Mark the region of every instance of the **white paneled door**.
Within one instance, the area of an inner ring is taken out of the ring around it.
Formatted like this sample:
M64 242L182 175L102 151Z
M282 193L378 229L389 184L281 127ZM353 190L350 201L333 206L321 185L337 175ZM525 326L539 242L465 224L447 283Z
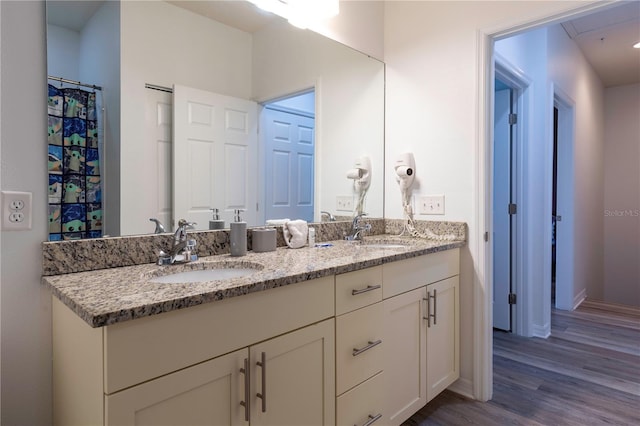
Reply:
M183 218L197 223L196 229L208 229L208 222L211 217L211 208L218 208L227 224L232 221L234 209L244 209L243 220L255 225L257 214L258 156L257 135L257 104L250 101L192 88L175 85L174 90L173 207L175 221Z
M314 118L307 115L273 109L267 106L263 112L263 121L265 137L265 219L279 219L286 218L313 221L314 215Z

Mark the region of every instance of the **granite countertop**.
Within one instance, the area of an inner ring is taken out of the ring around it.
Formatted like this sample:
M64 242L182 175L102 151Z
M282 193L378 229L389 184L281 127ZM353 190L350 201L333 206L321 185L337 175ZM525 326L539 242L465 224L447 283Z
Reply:
M204 257L195 262L180 265L162 266L147 264L43 277L43 283L51 289L54 295L92 327L99 327L219 300L323 277L357 270L390 262L465 246L465 241L439 241L383 236L379 235L365 239L373 243L382 239L400 242L404 247L386 248L368 247L344 241L331 241L329 247L306 247L298 249L280 248L272 252L258 253L248 252L246 256L232 258L229 254ZM206 269L209 262L233 263L238 267L258 266L263 268L243 277L201 283L156 283L149 281L155 276L197 269Z

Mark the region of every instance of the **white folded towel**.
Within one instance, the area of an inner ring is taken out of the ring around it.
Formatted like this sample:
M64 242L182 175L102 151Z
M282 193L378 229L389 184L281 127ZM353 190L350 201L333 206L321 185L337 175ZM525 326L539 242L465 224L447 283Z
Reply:
M286 219L274 219L266 220L266 225L275 226L284 225L291 220L288 218L284 218Z
M307 244L308 227L308 223L304 220L294 220L286 222L283 228L283 232L285 241L290 248L298 248L303 247Z

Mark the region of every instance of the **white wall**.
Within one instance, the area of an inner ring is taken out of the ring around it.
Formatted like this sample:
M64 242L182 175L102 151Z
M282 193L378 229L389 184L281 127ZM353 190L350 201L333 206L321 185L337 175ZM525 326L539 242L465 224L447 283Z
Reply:
M380 60L384 59L384 2L377 0L340 0L340 15L321 23L311 28L316 32Z
M43 1L1 1L1 79L0 83L2 124L0 131L0 148L2 152L1 175L2 189L33 192L33 227L31 231L13 232L2 232L0 292L1 296L2 331L1 424L6 425L47 425L51 423L51 326L50 293L40 284L42 259L41 242L47 239L47 212L46 113L46 58L45 35L45 6Z
M61 27L54 25L47 25L47 66L49 75L75 80L80 80L79 73L79 63L80 33Z
M141 229L152 229L149 224L149 212L157 211L157 206L148 206L148 201L141 193L141 188L156 188L155 176L144 168L144 164L152 164L148 160L144 142L145 102L145 83L169 87L177 84L251 100L251 58L252 40L249 34L164 2L135 2L121 3L121 38L122 42L121 59L121 97L127 101L121 104L121 133L120 176L121 226L120 233L124 235L139 234Z
M640 84L608 87L605 91L604 200L604 292L603 297L605 301L629 305L640 306L640 120Z
M601 82L577 46L567 35L560 25L550 26L548 32L549 78L552 83L573 99L575 106L574 179L575 187L573 196L574 212L574 298L584 291L590 299L602 300L604 293L603 283L604 231L603 211L604 203L604 168L603 164L604 146L604 88Z
M253 97L260 101L277 98L286 94L298 92L315 86L316 106L316 213L325 210L336 213L336 196L354 195L353 182L346 178L346 172L354 167L356 159L365 155L370 157L372 164L372 179L365 203L365 212L374 217L383 217L384 111L384 66L381 62L308 31L301 31L289 25L276 25L254 34L253 77Z
M387 165L403 151L413 151L416 159L416 173L420 183L414 194L445 194L445 215L436 219L465 221L469 226L469 243L461 253L461 386L470 394L474 371L474 340L482 337L474 334L474 294L481 294L488 291L483 276L476 276L479 251L476 237L479 233L475 186L477 156L486 154L475 152L479 124L478 119L478 42L479 30L488 33L495 33L534 22L552 15L585 6L588 2L551 1L547 2L492 2L421 2L393 1L384 4L386 82L385 155ZM399 191L393 177L388 172L385 184L385 217L401 218L402 214ZM481 289L473 289L476 278Z

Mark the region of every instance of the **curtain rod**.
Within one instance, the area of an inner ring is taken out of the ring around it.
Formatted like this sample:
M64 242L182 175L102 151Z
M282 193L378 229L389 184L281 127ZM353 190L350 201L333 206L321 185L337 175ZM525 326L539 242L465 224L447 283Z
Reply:
M168 87L161 86L147 83L145 83L145 88L155 90L161 91L169 93L173 93L173 89Z
M91 88L95 90L102 90L102 87L96 85L84 83L59 77L52 76L48 75L48 79L50 80L59 81L64 83Z

